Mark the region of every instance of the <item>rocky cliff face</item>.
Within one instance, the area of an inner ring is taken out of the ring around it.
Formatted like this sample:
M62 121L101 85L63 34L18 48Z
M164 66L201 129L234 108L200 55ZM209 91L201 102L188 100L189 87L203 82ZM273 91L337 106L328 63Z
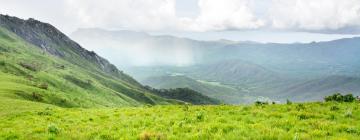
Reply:
M101 70L111 75L122 79L128 82L137 83L137 82L122 72L117 69L114 65L110 63L105 59L97 55L95 52L89 51L83 48L78 44L72 40L53 26L47 23L44 23L37 20L31 18L27 20L20 19L16 17L13 17L5 15L0 15L0 26L9 30L13 32L28 42L32 43L34 45L39 47L46 52L52 55L63 58L73 63L77 64L79 60L75 60L70 56L76 55L88 62L93 64Z

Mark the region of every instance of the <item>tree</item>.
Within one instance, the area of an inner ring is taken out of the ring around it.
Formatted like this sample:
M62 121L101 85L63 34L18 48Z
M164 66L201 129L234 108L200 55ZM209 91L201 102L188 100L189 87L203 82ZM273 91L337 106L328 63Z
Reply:
M340 93L336 93L330 96L327 96L323 99L327 102L333 101L338 102L352 102L356 100L356 98L351 94L343 95Z
M355 97L351 94L346 94L348 95L343 96L343 101L346 102L351 102L355 101Z

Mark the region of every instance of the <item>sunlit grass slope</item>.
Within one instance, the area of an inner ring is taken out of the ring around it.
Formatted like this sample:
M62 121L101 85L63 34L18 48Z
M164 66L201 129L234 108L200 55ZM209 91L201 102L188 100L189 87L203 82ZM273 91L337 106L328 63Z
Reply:
M287 139L291 140L298 139L358 139L360 136L360 111L358 103L314 103L283 105L235 106L228 105L206 106L188 106L184 105L131 107L99 109L68 109L50 105L20 100L16 100L2 99L0 106L0 138L9 139L49 139L53 138L62 139L177 139L181 140L186 139L232 139L236 140L243 139Z
M73 61L54 56L25 41L21 38L6 29L0 27L0 99L20 99L51 104L63 107L100 107L123 106L135 106L147 104L167 104L178 103L177 101L169 100L150 94L137 83L129 77L121 78L108 74L95 67L95 65L83 58L72 60L84 65L70 63Z

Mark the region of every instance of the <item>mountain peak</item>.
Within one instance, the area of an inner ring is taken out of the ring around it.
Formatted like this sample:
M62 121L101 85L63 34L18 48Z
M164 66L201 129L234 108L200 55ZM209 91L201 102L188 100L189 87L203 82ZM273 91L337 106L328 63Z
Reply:
M0 15L0 26L14 33L26 41L40 48L44 51L52 55L63 58L68 61L79 66L84 67L94 66L98 68L106 73L124 80L127 80L128 82L137 83L137 82L117 69L113 64L109 63L109 61L101 57L94 52L86 50L77 43L69 38L55 27L48 23L44 23L35 19L31 18L26 20L6 15ZM82 60L84 61L79 61L79 59Z

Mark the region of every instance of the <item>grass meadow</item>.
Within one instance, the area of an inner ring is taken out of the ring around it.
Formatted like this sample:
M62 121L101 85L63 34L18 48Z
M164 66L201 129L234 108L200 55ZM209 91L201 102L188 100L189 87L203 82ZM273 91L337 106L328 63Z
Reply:
M104 108L91 109L75 108L62 108L51 105L20 100L10 100L5 98L0 105L0 138L5 139L100 139L108 140L117 139L138 139L145 140L154 139L158 140L169 139L227 139L231 140L248 139L292 139L358 139L360 136L360 116L359 103L344 103L328 102L306 103L302 104L296 103L291 104L259 105L245 105L241 106L227 105L202 106L184 105L167 105L136 107Z

